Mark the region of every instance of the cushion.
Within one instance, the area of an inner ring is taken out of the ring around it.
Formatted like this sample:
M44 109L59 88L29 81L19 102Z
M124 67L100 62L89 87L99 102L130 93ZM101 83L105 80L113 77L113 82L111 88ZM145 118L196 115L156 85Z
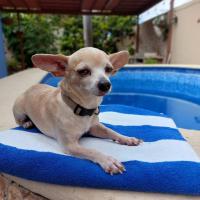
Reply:
M80 142L84 147L92 148L114 157L121 161L125 165L126 169L125 173L112 176L104 172L98 165L86 160L64 154L55 140L40 133L36 128L27 130L20 127L0 132L0 171L12 175L31 180L48 183L64 185L99 188L139 191L181 194L200 195L200 161L197 155L179 132L173 120L164 115L150 111L133 107L118 105L108 105L99 107L101 111L99 115L101 122L110 128L124 135L141 138L145 142L139 146L128 146L117 144L106 139L101 139L88 136L83 137Z

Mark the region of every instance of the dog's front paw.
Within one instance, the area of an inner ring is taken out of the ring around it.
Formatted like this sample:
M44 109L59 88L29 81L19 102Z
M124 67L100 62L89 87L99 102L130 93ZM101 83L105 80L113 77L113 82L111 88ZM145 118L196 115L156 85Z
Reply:
M112 175L115 174L121 173L122 174L125 170L126 172L125 168L121 162L120 162L116 159L110 156L106 156L102 158L101 159L99 163L100 165L104 170L104 171Z
M131 137L122 136L118 138L114 141L116 142L123 145L134 146L136 146L142 143L144 141L133 137Z

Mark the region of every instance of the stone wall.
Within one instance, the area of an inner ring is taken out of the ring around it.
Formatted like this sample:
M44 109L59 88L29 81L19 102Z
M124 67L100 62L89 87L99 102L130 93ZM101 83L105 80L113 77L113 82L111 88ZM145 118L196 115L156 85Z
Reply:
M39 195L35 194L32 192L26 189L2 175L0 175L0 200L47 200L46 198L42 197Z

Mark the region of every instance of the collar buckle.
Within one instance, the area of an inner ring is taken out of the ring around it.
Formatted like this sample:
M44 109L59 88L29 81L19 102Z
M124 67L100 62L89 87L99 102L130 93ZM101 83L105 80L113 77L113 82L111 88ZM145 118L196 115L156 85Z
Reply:
M77 104L74 110L74 114L81 116L92 116L94 114L97 114L98 116L99 112L99 108L98 108L98 112L96 113L95 112L97 109L96 108L94 109L88 109L84 108L81 106Z

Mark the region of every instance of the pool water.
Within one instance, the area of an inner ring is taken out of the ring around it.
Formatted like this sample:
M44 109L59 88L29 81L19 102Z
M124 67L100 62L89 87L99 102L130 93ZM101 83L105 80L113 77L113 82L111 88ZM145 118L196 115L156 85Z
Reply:
M111 79L113 85L113 89L110 95L105 97L103 103L105 104L114 103L130 105L147 109L168 115L168 116L173 118L176 123L178 127L183 128L200 130L200 69L191 69L171 67L143 67L139 66L137 67L128 67L121 70L114 76Z
M165 114L170 117L173 118L176 124L179 128L194 129L200 130L200 105L187 101L175 98L168 97L155 95L146 94L132 93L128 94L118 93L114 93L116 94L111 94L105 97L103 103L104 104L114 104L112 103L129 105L146 109Z
M175 66L157 67L151 66L149 67L135 66L133 67L126 67L121 69L115 76L111 77L112 86L112 90L110 94L104 97L103 104L121 104L134 106L143 108L165 114L174 119L178 127L183 128L200 130L200 69L188 69L183 67L176 68ZM41 81L51 85L56 86L60 79L48 75Z

